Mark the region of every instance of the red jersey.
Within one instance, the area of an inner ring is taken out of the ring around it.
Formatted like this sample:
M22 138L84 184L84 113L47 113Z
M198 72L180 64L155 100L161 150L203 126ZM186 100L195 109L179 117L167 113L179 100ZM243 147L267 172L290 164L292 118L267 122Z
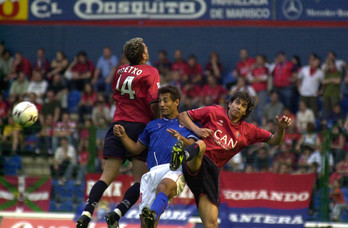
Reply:
M209 158L220 168L221 168L236 154L249 145L260 142L265 142L271 137L271 132L259 128L252 124L242 121L234 125L227 116L227 112L222 106L214 105L198 109L191 110L187 112L193 121L200 123L203 128L208 128L214 131L213 132L212 136L203 139L206 145L206 150L205 155Z
M159 74L156 68L146 65L136 65L132 66L128 65L123 65L118 68L114 77L112 87L114 91L113 98L116 103L116 110L113 119L114 122L123 120L124 121L144 123L147 123L154 118L152 111L150 107L150 103L158 99L157 91L159 87Z
M210 97L213 103L215 104L219 104L219 99L223 97L227 92L221 85L217 85L214 87L209 86L211 85L205 84L201 90L201 96L205 98L206 97Z
M290 62L285 62L287 63L277 64L275 67L273 71L274 79L274 86L276 87L283 88L288 86L292 84L292 83L290 80L291 76L292 78L293 68L293 64Z
M240 75L246 77L247 77L250 72L251 72L252 68L255 63L255 59L253 58L249 58L245 61L239 61L237 64L237 69L236 69L238 73L238 75Z
M172 71L178 71L183 75L188 73L188 64L184 61L180 61L182 62L176 62L172 63Z

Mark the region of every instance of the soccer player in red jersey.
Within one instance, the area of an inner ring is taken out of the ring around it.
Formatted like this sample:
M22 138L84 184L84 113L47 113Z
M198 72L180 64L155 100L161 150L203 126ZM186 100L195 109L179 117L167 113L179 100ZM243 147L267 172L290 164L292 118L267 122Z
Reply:
M206 145L206 149L204 154L199 152L199 141L188 147L183 148L181 153L187 161L183 163L183 172L188 185L193 193L199 213L205 228L218 227L218 223L219 187L219 179L220 169L236 154L249 145L254 143L263 142L273 145L278 145L282 143L285 133L285 129L291 125L291 119L285 116L280 118L276 117L278 128L275 134L259 128L254 125L244 121L252 111L254 104L252 97L247 92L236 92L231 98L229 103L227 112L222 106L215 105L187 111L179 114L179 120L182 125L193 131L196 135L200 136ZM181 157L177 154L178 148L174 145L171 164L178 164L173 157ZM193 121L201 123L201 127L198 127Z
M145 163L147 156L147 151L143 151L140 155L132 156L123 145L121 139L113 134L113 126L116 124L122 125L131 139L137 141L138 136L142 133L147 123L151 120L159 117L158 98L157 92L159 85L159 75L158 70L145 64L149 59L147 47L141 38L134 38L126 42L123 48L124 53L130 64L121 66L116 71L113 81L113 88L114 92L113 97L116 103L117 108L114 115L113 122L105 137L103 155L106 160L103 172L99 180L92 188L84 210L77 222L77 228L87 228L92 216L93 212L104 192L111 183L117 176L121 166L126 159L130 160L132 163L134 179L134 183L126 192L123 199L113 212L108 213L105 217L108 227L118 227L118 221L139 198L140 182L142 175L148 171Z

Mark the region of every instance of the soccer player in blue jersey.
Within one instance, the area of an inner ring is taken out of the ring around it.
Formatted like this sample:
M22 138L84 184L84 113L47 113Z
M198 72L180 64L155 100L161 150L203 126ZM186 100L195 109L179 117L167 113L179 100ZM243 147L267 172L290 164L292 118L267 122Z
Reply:
M139 213L141 216L142 227L151 228L157 226L158 221L160 216L164 211L168 204L168 200L179 194L184 190L185 182L181 167L174 171L171 170L170 163L173 145L178 146L177 141L181 141L181 146L194 146L203 141L195 141L199 139L189 130L180 125L178 121L178 108L181 96L178 88L174 86L170 85L158 89L160 110L163 118L150 121L143 132L138 138L137 142L135 142L127 136L124 128L120 125L114 125L114 134L121 139L126 149L132 154L139 154L148 147L147 166L150 171L142 176L140 190L142 198L139 209ZM196 147L200 149L195 153L204 152L205 149L204 144Z

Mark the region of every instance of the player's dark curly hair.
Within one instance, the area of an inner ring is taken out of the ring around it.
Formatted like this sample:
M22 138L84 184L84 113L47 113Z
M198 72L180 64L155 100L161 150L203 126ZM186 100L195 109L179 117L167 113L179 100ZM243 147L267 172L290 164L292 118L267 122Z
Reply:
M144 43L143 44L143 40L144 39L136 37L138 38L134 38L126 42L123 48L123 51L125 56L128 60L130 63L130 65L138 65L141 61L145 52Z
M158 95L166 93L169 93L172 100L174 101L178 99L179 99L179 103L181 99L181 93L177 86L171 85L166 85L168 86L160 87L158 90Z
M250 115L254 108L254 98L247 92L238 92L240 91L236 92L231 96L229 103L233 103L234 100L239 99L247 102L247 106L248 106L246 110L246 114L240 119L243 120L244 120Z

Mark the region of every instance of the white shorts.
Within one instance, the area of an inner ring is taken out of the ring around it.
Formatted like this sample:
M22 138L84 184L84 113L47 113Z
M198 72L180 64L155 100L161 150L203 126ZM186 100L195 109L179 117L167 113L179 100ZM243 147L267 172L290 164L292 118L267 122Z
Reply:
M185 180L184 176L182 172L182 165L177 170L173 171L169 169L169 163L165 164L159 165L158 166L152 167L150 171L144 174L141 179L140 187L140 191L141 201L139 207L139 214L141 214L143 208L146 207L151 208L152 205L156 197L156 190L158 185L163 178L168 178L176 182L177 187L177 191L176 195L179 195L183 190L185 186Z

